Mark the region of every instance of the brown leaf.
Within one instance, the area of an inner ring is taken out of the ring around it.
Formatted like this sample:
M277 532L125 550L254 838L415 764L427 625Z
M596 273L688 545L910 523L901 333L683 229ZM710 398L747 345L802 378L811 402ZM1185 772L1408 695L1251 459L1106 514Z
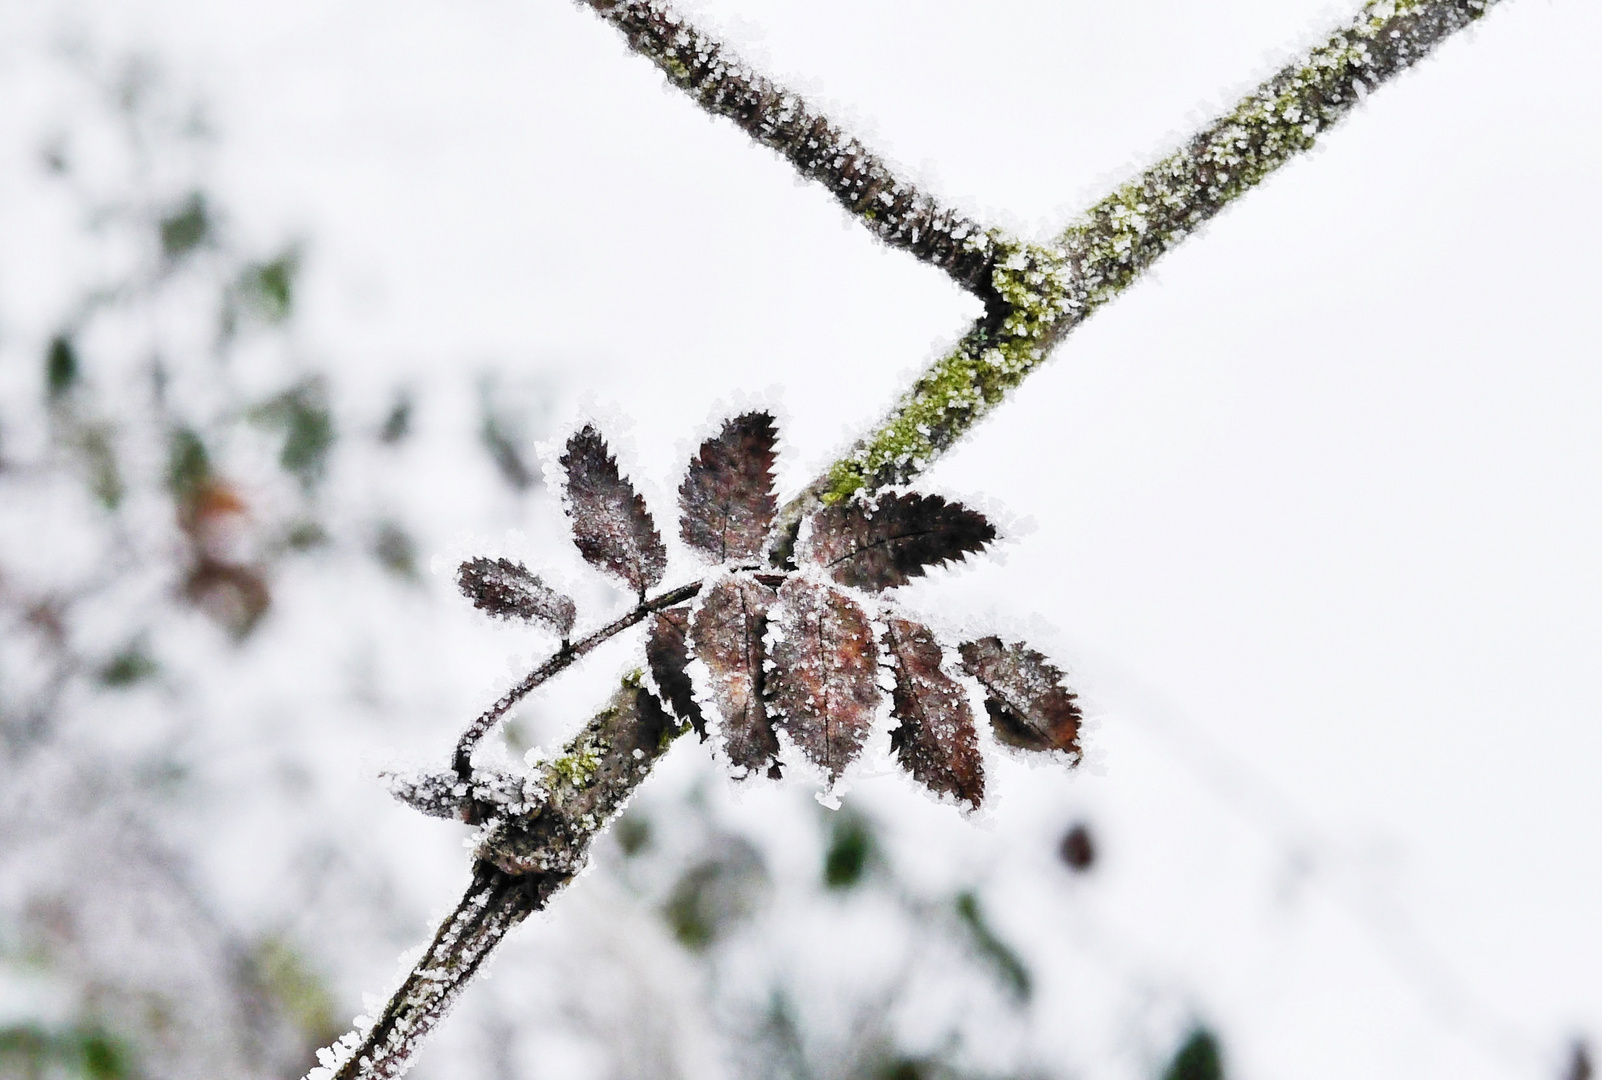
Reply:
M831 780L837 779L861 749L871 727L880 695L877 683L877 648L867 614L854 600L836 588L794 574L780 587L772 621L772 654L774 668L769 675L770 698L777 720L811 761L825 769Z
M592 425L587 425L568 440L566 451L559 461L567 473L567 513L571 519L575 542L582 556L595 567L620 577L641 595L661 580L666 563L666 551L643 500L621 474L603 439Z
M270 589L261 572L254 568L222 562L202 557L190 571L184 582L184 594L194 604L206 612L239 640L248 636L272 603Z
M852 502L825 508L814 516L811 534L801 553L803 558L827 568L837 582L873 592L906 584L911 578L923 575L929 566L962 559L968 552L977 552L996 538L996 530L982 514L937 496L908 494L881 496L876 506Z
M707 736L704 716L694 698L692 683L686 669L690 658L686 639L690 621L689 607L685 605L658 612L652 617L646 643L646 658L657 686L680 719L690 724L703 742Z
M550 587L520 563L505 559L479 557L460 564L457 581L459 590L479 609L493 616L543 623L565 641L572 629L576 614L574 602L564 594Z
M941 670L942 651L932 632L921 624L898 617L889 618L883 642L894 672L893 713L901 725L892 731L892 744L903 767L917 780L938 794L952 794L975 809L982 803L985 778L971 709L964 689Z
M710 694L722 718L722 742L731 764L748 775L775 767L778 743L763 700L764 658L763 638L775 592L746 574L727 577L707 590L691 622L688 638L697 658L704 662L712 676Z
M959 646L965 670L985 687L987 707L997 739L1007 744L1031 750L1061 750L1077 758L1080 752L1077 738L1082 717L1074 694L1062 685L1063 673L1040 654L1020 642L1004 646L998 637L992 636Z
M749 560L758 557L776 510L772 475L777 434L772 416L764 412L751 412L727 421L717 437L704 441L679 489L682 537L686 544L710 557L715 562Z

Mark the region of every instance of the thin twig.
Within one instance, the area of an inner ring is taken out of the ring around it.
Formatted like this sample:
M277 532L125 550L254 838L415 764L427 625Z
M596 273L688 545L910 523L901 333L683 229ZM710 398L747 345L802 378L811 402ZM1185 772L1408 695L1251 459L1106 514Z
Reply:
M615 635L637 624L649 614L675 605L696 595L702 586L702 581L695 581L645 600L625 615L576 642L568 643L522 679L469 725L459 739L452 761L452 768L465 783L472 777L471 757L476 745L513 706L533 690Z

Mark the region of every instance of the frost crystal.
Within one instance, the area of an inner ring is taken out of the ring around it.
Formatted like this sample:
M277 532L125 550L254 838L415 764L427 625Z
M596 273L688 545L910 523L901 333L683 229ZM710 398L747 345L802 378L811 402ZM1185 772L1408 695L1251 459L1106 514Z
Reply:
M814 516L812 535L799 553L803 559L823 566L838 583L875 592L905 584L914 577L922 576L929 567L963 559L967 553L978 551L996 538L996 530L983 515L937 496L909 494L884 496L872 507L854 502L824 508Z
M682 537L686 544L717 562L751 560L759 555L775 513L776 501L773 492L773 470L777 433L771 415L754 411L727 421L718 437L704 441L679 490Z
M1073 693L1062 685L1062 672L1047 661L1044 656L1021 643L1006 645L993 636L959 646L965 670L982 684L986 692L986 704L997 739L1009 745L1036 751L1061 750L1077 759L1081 751L1077 739L1082 717Z
M575 542L582 556L594 566L621 578L639 594L661 582L666 563L666 551L642 498L619 472L615 461L595 427L588 425L569 439L560 463L567 472L567 512L571 520Z
M576 614L574 602L567 596L550 587L521 564L509 560L480 557L461 563L458 573L458 586L463 595L472 601L475 607L495 616L543 623L565 640L571 633Z
M712 675L710 695L722 718L722 746L732 766L748 775L775 768L778 745L763 699L764 661L764 638L769 610L776 599L775 591L749 575L739 574L724 579L709 589L692 621L689 637L696 654Z
M964 689L941 670L942 651L929 628L905 618L889 617L883 642L895 676L891 711L900 724L892 733L892 745L904 769L936 794L949 794L977 809L984 795L984 773L971 709Z
M794 574L780 587L773 617L775 628L772 647L774 666L770 679L771 700L779 723L811 762L823 768L833 782L859 753L871 727L879 701L877 649L868 616L850 596L829 585Z

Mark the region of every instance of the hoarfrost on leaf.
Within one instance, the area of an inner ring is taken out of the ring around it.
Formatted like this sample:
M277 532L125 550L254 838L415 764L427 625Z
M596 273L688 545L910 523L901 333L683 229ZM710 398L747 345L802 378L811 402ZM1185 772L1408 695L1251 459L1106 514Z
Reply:
M812 518L812 530L800 552L802 558L825 568L838 583L874 592L900 586L934 566L963 559L968 553L977 552L996 538L996 528L981 514L935 495L906 494L882 496L875 505L851 501L822 509Z
M574 540L582 556L593 565L624 580L640 595L661 581L666 564L666 551L643 499L619 473L615 459L592 424L570 437L560 463L566 471L566 509L572 523Z
M478 557L464 562L459 567L457 581L459 590L478 608L493 616L543 623L564 640L570 635L577 614L574 602L564 594L550 587L520 563L501 558Z
M984 798L984 774L972 712L964 689L941 670L942 650L930 629L916 622L896 616L887 617L883 641L894 676L892 715L901 723L891 733L892 747L905 771L936 794L949 794L976 810Z
M777 630L772 647L775 666L769 680L776 721L810 760L824 770L832 784L859 753L871 728L880 698L877 648L868 615L854 599L832 585L794 574L780 588L772 619Z
M986 693L986 704L997 739L1009 745L1035 751L1061 750L1077 760L1081 753L1078 738L1082 717L1074 694L1062 684L1063 673L1038 652L1020 642L1005 646L998 637L993 636L962 644L959 649L965 670L981 683Z
M719 435L703 442L679 489L681 536L686 544L717 562L752 560L759 555L776 511L773 471L777 433L772 416L764 412L749 412L726 422Z
M691 622L689 638L697 658L703 662L712 676L709 693L721 716L721 745L732 766L748 775L776 766L778 743L764 701L764 638L769 612L776 598L775 591L748 574L737 574L720 580L707 591Z

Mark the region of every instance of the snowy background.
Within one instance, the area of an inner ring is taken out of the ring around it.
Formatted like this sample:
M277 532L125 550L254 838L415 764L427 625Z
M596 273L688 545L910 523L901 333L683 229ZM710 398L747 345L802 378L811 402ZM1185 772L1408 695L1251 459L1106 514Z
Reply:
M677 746L639 801L642 851L619 847L517 937L423 1058L421 1077L786 1075L769 1047L778 979L818 1076L873 1075L852 1038L977 1076L1156 1077L1189 1029L1214 1031L1237 1078L1561 1078L1574 1040L1602 1033L1602 368L1599 353L1602 127L1595 61L1602 11L1576 0L1513 0L1376 96L1312 155L1285 168L1070 338L1049 365L926 478L926 485L995 508L1010 538L1002 553L908 589L908 604L952 624L1026 635L1070 671L1095 724L1084 769L994 765L989 809L969 822L888 770L856 777L843 812L873 831L864 885L830 888L817 869L841 822L796 787L731 792L693 745ZM146 1075L290 1074L306 1039L343 1026L463 887L463 828L410 815L373 778L389 762L443 757L458 727L550 646L535 633L484 624L452 591L450 568L468 554L510 554L568 575L593 622L627 602L583 572L538 481L519 492L486 449L486 422L538 472L535 445L596 414L662 522L685 462L708 423L757 402L780 413L785 491L810 480L979 309L940 273L876 245L829 197L674 93L595 16L563 0L281 0L277 3L14 1L0 8L0 336L1 580L11 597L57 593L101 563L105 512L14 463L50 455L43 356L95 281L157 273L141 241L83 208L118 203L171 207L204 190L220 238L186 274L234 281L225 250L295 256L294 310L238 347L225 380L183 284L79 343L84 377L110 416L166 354L185 402L259 397L302 376L322 378L337 438L314 496L273 473L273 447L235 436L222 460L254 523L310 498L333 541L272 567L272 606L241 643L171 597L180 557L170 503L127 501L149 578L85 609L63 633L88 654L143 633L158 670L133 686L67 692L49 753L9 749L0 799L0 1029L47 1033L107 1024ZM1321 0L1122 3L700 0L687 8L776 78L797 87L950 203L1029 236L1045 236L1351 13ZM292 1029L284 1054L199 1047L238 1018L162 1021L94 991L183 965L167 944L211 919L218 955L254 955ZM506 753L557 744L635 654L633 640L614 644L520 712ZM686 867L762 867L710 945L672 917ZM138 915L114 888L135 820L194 907ZM38 619L7 617L0 713L15 728L39 670ZM1075 875L1056 850L1075 821L1093 829L1096 865ZM989 940L1028 968L1024 999L984 964ZM983 905L983 930L931 914L967 890ZM141 150L119 134L136 111L161 118ZM401 402L412 403L405 437L379 437ZM149 758L178 770L154 786L134 765ZM104 796L46 809L76 783Z

